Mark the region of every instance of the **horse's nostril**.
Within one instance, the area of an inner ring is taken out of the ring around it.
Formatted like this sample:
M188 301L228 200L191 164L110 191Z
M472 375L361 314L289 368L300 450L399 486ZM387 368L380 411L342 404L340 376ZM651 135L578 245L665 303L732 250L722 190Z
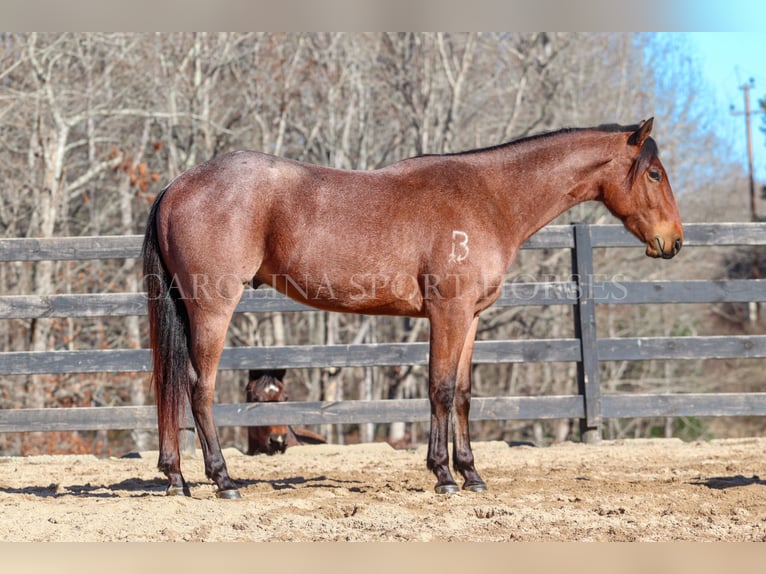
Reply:
M674 243L674 253L678 253L681 250L682 246L682 240L679 238L677 238Z

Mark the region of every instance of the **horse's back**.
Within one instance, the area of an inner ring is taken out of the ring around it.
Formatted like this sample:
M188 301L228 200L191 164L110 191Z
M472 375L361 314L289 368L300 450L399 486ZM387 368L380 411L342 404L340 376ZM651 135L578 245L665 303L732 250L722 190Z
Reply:
M408 159L377 170L344 170L302 162L255 151L236 151L217 156L184 172L169 184L164 203L173 203L172 209L192 211L202 209L207 213L226 212L236 217L238 211L252 217L254 211L265 212L277 207L299 216L304 210L315 216L324 215L336 223L352 224L354 219L397 217L392 223L422 223L425 215L433 216L438 207L461 200L452 192L462 187L457 180L462 174L468 180L476 179L463 168L439 156Z

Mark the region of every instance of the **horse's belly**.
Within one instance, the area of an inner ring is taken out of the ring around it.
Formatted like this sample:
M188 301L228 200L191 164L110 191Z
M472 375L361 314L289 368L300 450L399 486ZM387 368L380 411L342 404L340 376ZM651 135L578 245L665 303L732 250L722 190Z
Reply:
M358 273L339 277L326 274L314 275L293 273L289 274L271 274L265 282L278 291L300 302L323 310L355 313L418 316L422 314L423 306L423 298L417 277L401 273Z

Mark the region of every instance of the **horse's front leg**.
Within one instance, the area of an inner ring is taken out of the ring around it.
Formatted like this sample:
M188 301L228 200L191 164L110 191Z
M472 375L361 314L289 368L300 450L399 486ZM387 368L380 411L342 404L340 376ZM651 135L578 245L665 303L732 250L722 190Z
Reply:
M449 469L449 457L447 444L450 407L454 393L454 378L430 376L429 389L431 416L428 453L427 458L427 468L433 472L437 479L435 491L440 494L448 494L458 492L458 487Z
M479 318L478 314L473 320L464 342L458 367L454 399L454 422L453 463L454 469L462 475L464 479L463 489L475 492L482 492L487 490L486 484L481 478L475 468L473 455L470 442L469 423L469 415L471 396L472 358L476 332Z
M448 438L450 414L452 410L461 355L466 337L471 328L471 316L464 309L445 306L440 309L435 309L430 316L431 327L429 357L429 394L431 413L431 423L427 461L427 466L435 475L437 480L434 490L442 495L457 492L458 488L449 468Z

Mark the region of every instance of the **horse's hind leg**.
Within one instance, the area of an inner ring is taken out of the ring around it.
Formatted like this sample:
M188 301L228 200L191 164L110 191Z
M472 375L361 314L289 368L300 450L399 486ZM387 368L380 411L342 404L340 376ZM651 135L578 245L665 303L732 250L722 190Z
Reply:
M168 486L165 494L172 496L176 495L191 496L189 488L182 475L180 467L179 438L176 429L168 429L165 424L160 428L159 445L159 455L158 468L168 477Z
M228 297L212 300L204 298L192 301L188 306L190 318L190 355L199 379L191 391L190 402L203 453L206 476L214 481L218 488L217 495L222 498L240 498L236 483L230 478L221 449L212 411L217 370L224 344L227 329L232 315L243 289L240 287L238 293L228 293Z
M453 466L464 478L463 488L475 492L482 492L488 489L475 468L469 433L469 414L471 395L471 378L473 349L478 322L478 317L476 315L467 334L459 362L455 389L454 406L454 417Z

